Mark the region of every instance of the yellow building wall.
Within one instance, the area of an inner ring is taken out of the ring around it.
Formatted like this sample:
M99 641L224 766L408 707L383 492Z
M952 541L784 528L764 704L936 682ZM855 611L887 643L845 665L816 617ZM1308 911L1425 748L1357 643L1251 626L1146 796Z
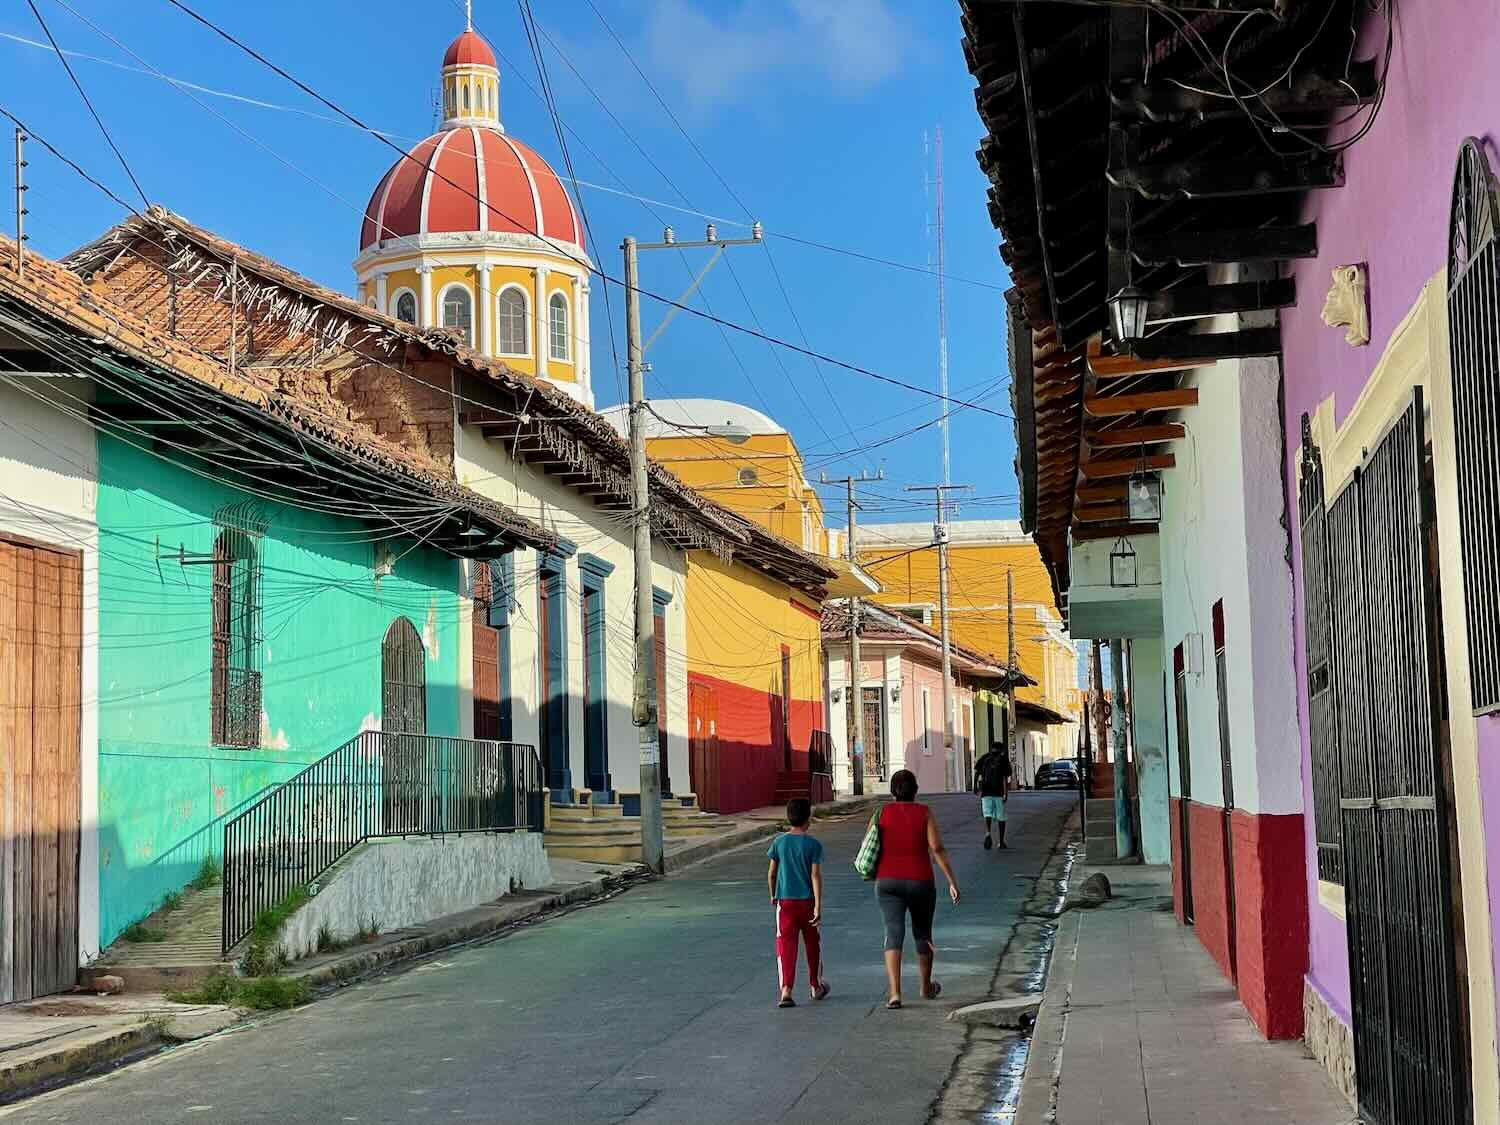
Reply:
M707 552L690 552L687 567L687 650L689 671L769 694L780 693L781 646L790 648L791 680L794 700L822 700L823 674L818 604L794 589L737 561L726 563Z
M1032 607L1053 605L1052 585L1035 544L953 545L949 548L950 633L955 642L1004 662L1007 658L1006 571L1013 573L1018 665L1038 686L1018 689L1018 697L1066 712L1064 691L1076 685L1072 649L1049 638L1041 612ZM859 561L881 584L884 590L870 599L887 606L931 605L933 628L940 627L938 552L893 545L889 548L859 550Z
M803 505L805 500L801 469L790 436L783 434L754 435L741 444L703 434L653 438L648 443L648 454L699 491L738 514L793 543L804 545ZM820 507L813 512L812 542L805 545L810 549L820 549L822 523ZM758 481L751 486L738 483L741 469L754 469Z

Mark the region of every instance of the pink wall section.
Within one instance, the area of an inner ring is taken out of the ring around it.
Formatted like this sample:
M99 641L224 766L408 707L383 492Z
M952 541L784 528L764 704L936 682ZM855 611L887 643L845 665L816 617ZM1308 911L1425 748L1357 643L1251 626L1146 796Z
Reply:
M903 656L901 663L902 686L901 709L907 768L917 775L920 792L937 793L946 790L946 769L943 749L942 678L939 670ZM922 692L924 688L929 692L927 743L930 752L924 753Z
M1500 20L1479 17L1465 0L1436 0L1419 12L1389 4L1398 14L1389 86L1376 126L1345 154L1346 185L1312 195L1304 217L1317 223L1319 256L1295 267L1299 303L1283 315L1288 482L1294 481L1300 416L1334 393L1336 419L1344 419L1393 331L1418 296L1424 283L1445 264L1451 181L1460 142L1470 134L1492 143L1500 122ZM1309 978L1347 1021L1349 1014L1348 963L1342 922L1318 904L1307 728L1306 675L1299 678L1306 825L1306 852L1311 930ZM1368 263L1372 344L1356 349L1345 344L1342 330L1323 326L1319 314L1334 266L1360 262ZM1500 720L1485 720L1479 724L1479 754L1492 906L1500 894ZM1384 19L1371 17L1363 33L1357 56L1370 57L1384 47ZM1298 623L1294 647L1299 668L1305 669L1301 623L1301 550L1293 535ZM1294 493L1288 510L1297 511Z

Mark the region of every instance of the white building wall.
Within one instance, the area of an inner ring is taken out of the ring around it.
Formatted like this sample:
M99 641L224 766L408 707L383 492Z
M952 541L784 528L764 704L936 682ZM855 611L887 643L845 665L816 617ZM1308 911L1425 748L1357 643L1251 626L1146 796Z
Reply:
M584 659L579 555L593 555L615 567L605 579L607 732L609 770L616 790L633 793L639 791L639 736L631 718L634 659L634 570L631 528L616 513L605 512L580 494L512 459L501 443L487 439L474 427L462 427L455 458L458 481L536 521L575 545L577 553L565 561L569 758L575 789L584 786ZM687 731L685 554L658 542L653 545L653 586L673 595L666 609L668 771L675 792L690 790ZM510 681L514 702L513 739L538 744L541 677L538 619L538 552L522 550L515 553L516 609L512 616ZM461 629L463 676L472 680L472 633L467 626ZM471 723L472 705L463 704ZM464 698L472 700L471 681Z
M1236 807L1255 813L1292 813L1302 809L1297 757L1285 752L1298 744L1292 649L1292 588L1287 552L1279 411L1279 365L1273 358L1224 362L1188 373L1183 382L1199 388L1199 406L1183 415L1188 437L1173 444L1177 466L1163 473L1161 548L1163 660L1168 676L1169 768L1173 795L1181 795L1176 739L1172 650L1181 643L1189 665L1186 688L1193 799L1208 804L1224 803L1211 607L1222 599L1225 625L1229 723ZM1194 649L1202 652L1194 668Z
M1142 840L1142 860L1148 864L1169 864L1171 857L1168 787L1167 716L1163 674L1163 650L1160 638L1138 638L1130 643L1130 687Z
M86 397L86 383L70 379L67 386L55 388L40 385L24 388L0 380L0 536L10 535L65 552L76 552L82 555L82 654L80 740L79 960L92 958L99 951L98 694L98 593L97 462L95 434L86 422L71 417L50 400L57 398L66 409L78 410L77 398Z

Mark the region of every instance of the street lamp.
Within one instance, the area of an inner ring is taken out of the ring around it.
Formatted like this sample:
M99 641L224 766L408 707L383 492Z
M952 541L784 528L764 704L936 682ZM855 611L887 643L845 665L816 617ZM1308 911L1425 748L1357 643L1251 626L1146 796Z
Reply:
M1126 285L1108 299L1108 303L1114 336L1119 343L1126 343L1143 338L1145 334L1147 315L1150 299L1149 294L1133 285Z
M1110 555L1110 586L1115 587L1138 587L1138 557L1126 536L1120 536Z

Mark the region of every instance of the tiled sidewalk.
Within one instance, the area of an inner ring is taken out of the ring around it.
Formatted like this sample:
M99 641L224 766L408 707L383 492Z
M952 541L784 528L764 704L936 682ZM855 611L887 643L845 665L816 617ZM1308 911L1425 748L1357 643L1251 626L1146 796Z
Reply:
M1064 915L1024 1084L1016 1125L1270 1125L1348 1125L1358 1118L1300 1041L1267 1042L1248 1018L1233 989L1187 927L1178 924L1170 909L1170 872L1167 868L1107 867L1116 900L1092 911L1073 910ZM1090 872L1080 864L1078 878Z

